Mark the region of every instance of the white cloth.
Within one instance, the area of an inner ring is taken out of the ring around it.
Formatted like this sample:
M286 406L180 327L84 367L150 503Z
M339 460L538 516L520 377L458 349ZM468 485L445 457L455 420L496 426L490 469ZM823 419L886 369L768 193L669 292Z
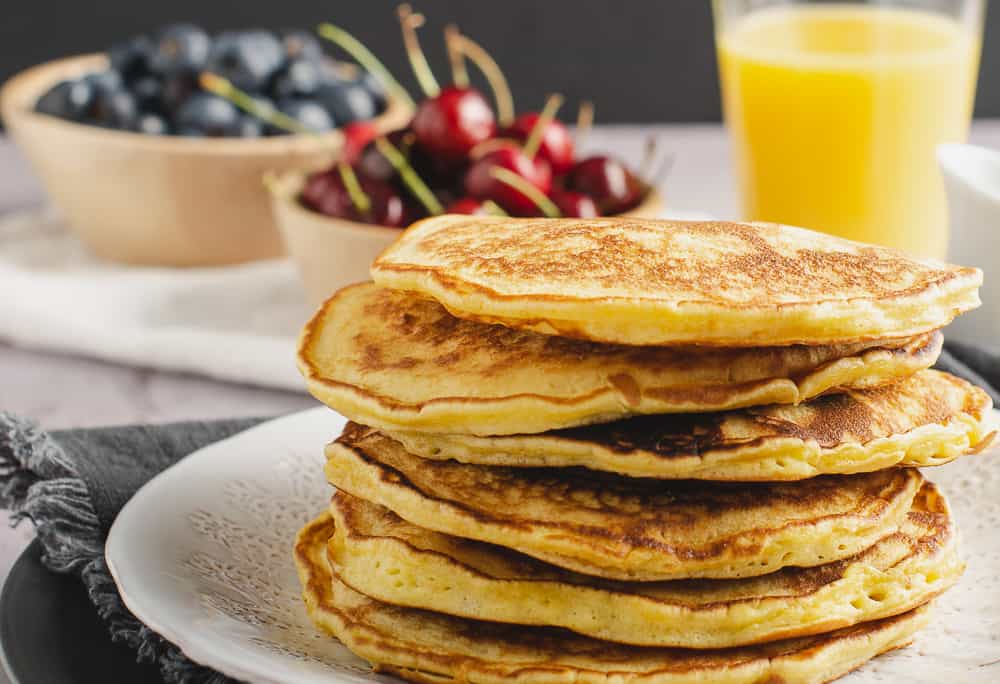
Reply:
M294 363L295 336L309 314L294 266L287 259L227 267L182 269L131 267L99 260L66 230L54 212L35 210L8 215L0 219L0 337L19 345L81 354L127 364L195 373L232 381L302 391L303 385Z
M293 362L296 335L310 313L293 264L285 259L228 267L178 269L123 266L94 258L51 211L33 210L0 217L0 337L18 345L80 354L125 364L193 373L248 384L303 391L303 384ZM671 213L676 218L699 219L707 216Z

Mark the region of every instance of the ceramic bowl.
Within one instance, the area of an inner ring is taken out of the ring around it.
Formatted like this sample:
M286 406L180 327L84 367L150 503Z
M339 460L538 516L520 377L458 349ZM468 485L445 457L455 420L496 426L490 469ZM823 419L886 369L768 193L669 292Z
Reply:
M349 284L370 279L369 268L372 261L400 235L399 229L356 222L324 215L304 207L298 198L307 174L301 172L289 172L274 178L272 185L272 204L275 220L285 241L287 251L298 267L310 304L317 305L339 289ZM663 200L657 191L651 190L641 204L622 216L658 217L663 213Z
M60 80L103 69L108 65L105 55L95 54L58 60L28 69L8 81L0 92L0 112L14 140L40 177L50 197L71 228L99 256L121 262L144 265L183 266L223 265L281 256L285 249L272 218L262 178L265 171L318 168L329 163L343 145L343 134L336 130L319 136L294 135L249 139L213 139L158 136L103 129L33 112L37 98ZM386 111L373 121L378 129L386 132L405 125L411 114L408 105L391 100Z

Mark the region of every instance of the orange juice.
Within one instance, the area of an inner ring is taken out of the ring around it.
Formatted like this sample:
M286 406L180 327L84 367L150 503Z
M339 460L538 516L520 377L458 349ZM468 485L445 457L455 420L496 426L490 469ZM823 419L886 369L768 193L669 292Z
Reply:
M897 247L919 255L944 258L948 246L944 190L935 159L936 144L965 140L973 106L980 38L951 18L920 11L861 5L835 4L779 7L755 12L722 29L718 41L724 107L732 135L746 218L810 227L853 239Z

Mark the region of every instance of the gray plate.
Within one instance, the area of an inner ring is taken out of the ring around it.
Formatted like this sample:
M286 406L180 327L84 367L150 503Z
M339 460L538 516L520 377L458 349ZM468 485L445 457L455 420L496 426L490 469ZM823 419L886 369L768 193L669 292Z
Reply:
M107 625L100 619L78 577L50 572L41 563L41 544L35 539L14 564L0 594L0 660L12 684L95 684L107 682L128 682L132 684L155 684L163 681L153 665L138 665L135 661L135 653L123 644L112 642Z

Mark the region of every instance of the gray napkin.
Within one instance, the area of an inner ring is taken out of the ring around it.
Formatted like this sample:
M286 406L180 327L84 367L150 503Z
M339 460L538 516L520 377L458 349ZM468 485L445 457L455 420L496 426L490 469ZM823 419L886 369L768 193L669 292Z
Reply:
M165 681L180 684L223 684L233 680L190 661L173 645L159 637L130 614L121 601L103 558L107 534L120 509L146 481L197 449L237 433L261 421L254 419L178 423L155 426L129 426L44 433L31 423L7 413L0 413L0 505L13 511L15 524L24 518L32 521L44 551L42 560L52 571L79 575L98 613L108 623L113 640L123 641L136 651L139 662L156 662Z
M80 575L101 617L108 622L113 639L122 640L137 651L138 660L157 662L165 681L180 684L223 684L232 681L223 675L189 661L176 647L162 639L132 616L123 605L104 561L104 545L109 528L122 507L147 480L197 449L241 431L259 422L255 419L180 423L155 426L130 426L45 433L28 421L0 412L0 505L15 512L15 521L31 519L45 551L43 561L53 571ZM949 342L937 366L985 387L1000 407L1000 354L993 350Z

